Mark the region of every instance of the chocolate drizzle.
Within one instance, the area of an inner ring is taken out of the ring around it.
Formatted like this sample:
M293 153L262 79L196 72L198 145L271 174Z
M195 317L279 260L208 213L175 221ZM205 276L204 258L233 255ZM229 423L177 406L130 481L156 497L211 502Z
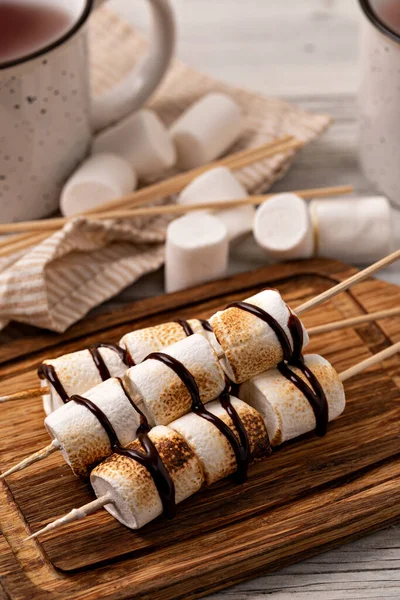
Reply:
M289 361L292 357L292 348L287 334L277 320L271 315L261 308L246 302L233 302L226 307L229 308L238 308L252 314L268 324L270 328L274 331L282 348L284 360Z
M176 512L175 495L175 488L174 483L165 466L155 446L148 435L150 428L146 418L130 397L121 380L117 378L127 398L140 417L140 424L136 434L143 451L123 447L120 442L114 428L107 416L97 405L87 398L79 395L72 396L70 400L86 407L97 419L102 426L109 439L111 448L114 453L127 457L137 462L147 469L155 484L161 500L164 515L168 518L173 518Z
M213 329L211 325L208 320L203 319L199 319L200 322L202 326L205 331L213 332Z
M117 345L104 343L98 343L90 346L89 350L102 381L109 379L111 375L107 366L98 348L107 348L117 353L126 366L131 366L134 364L129 355L124 349ZM39 366L37 373L40 379L46 379L54 388L64 403L67 403L70 399L57 374L55 367L49 364L44 363Z
M117 435L110 421L104 412L93 402L91 400L80 395L73 395L70 400L84 406L95 416L102 426L107 435L109 439L112 450L114 450L121 445Z
M319 381L312 371L306 366L302 352L304 338L302 325L298 317L291 312L288 321L288 327L293 340L293 352L290 364L300 370L306 378L309 384L308 385L292 371L288 369L289 373L285 372L284 363L279 363L278 368L285 377L294 383L298 389L300 389L309 402L313 410L316 421L316 427L315 431L316 435L322 437L326 435L329 421L329 412L327 399L324 391Z
M42 363L44 364L40 365L37 372L38 376L41 380L45 379L52 385L59 396L64 403L69 402L69 397L64 388L59 378L53 365Z
M191 326L187 320L181 319L176 319L175 322L179 324L183 329L186 336L188 337L194 334L194 332Z
M283 354L283 360L276 366L281 374L298 388L308 401L314 413L316 421L316 426L315 433L319 436L324 436L327 431L329 417L328 404L326 396L322 387L314 373L305 365L302 352L303 346L303 328L299 319L291 310L288 321L288 326L293 342L293 349L292 349L288 336L282 327L274 317L259 307L246 302L235 302L230 304L227 308L234 307L247 311L267 323L275 333L282 348ZM290 365L300 370L307 380L306 382L288 367Z
M239 436L239 441L235 434L225 422L207 410L201 400L198 386L193 376L179 360L167 354L160 352L154 352L147 356L145 360L151 359L160 361L175 372L187 389L191 397L192 402L191 409L194 413L211 423L225 436L231 446L236 458L237 468L235 478L238 483L244 482L247 477L248 466L251 458L248 438L246 430L239 416L231 403L228 391L226 390L221 394L220 399L221 404L231 418Z

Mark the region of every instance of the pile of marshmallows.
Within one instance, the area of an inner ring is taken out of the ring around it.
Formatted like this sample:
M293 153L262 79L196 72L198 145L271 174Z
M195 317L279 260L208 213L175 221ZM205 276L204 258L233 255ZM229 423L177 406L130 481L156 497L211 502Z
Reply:
M225 153L240 136L243 126L241 108L228 96L221 93L211 93L204 96L190 107L167 129L155 112L148 109L139 110L97 135L93 140L91 157L84 162L66 183L61 194L60 207L64 216L69 217L93 208L109 200L119 198L135 190L139 182L159 177L172 167L177 167L182 170L191 169L210 162Z
M191 213L172 222L168 227L166 247L166 289L170 292L223 276L227 272L229 244L252 230L256 242L270 260L275 261L309 258L316 256L334 258L352 263L368 263L377 261L392 252L395 246L392 225L393 214L388 200L381 196L372 197L317 199L307 202L293 193L282 193L267 199L256 211L252 205L214 211L213 215L204 213ZM181 205L199 202L205 198L209 201L246 198L247 192L227 168L216 168L205 173L194 180L183 190L177 200Z
M315 199L308 203L293 193L278 194L264 202L257 210L251 205L217 210L218 201L244 199L248 193L228 168L218 167L207 171L192 181L177 197L177 203L187 205L204 202L216 202L216 210L192 212L173 221L166 231L165 286L168 293L224 276L227 272L229 246L253 230L254 238L270 260L285 260L322 256L357 263L374 262L389 254L395 247L392 223L393 215L388 200L383 196L339 199ZM101 133L94 139L91 157L81 165L65 185L61 197L61 210L65 216L71 216L133 191L139 180L147 180L160 175L175 165L182 170L194 168L213 161L227 151L243 132L242 110L230 97L220 93L210 93L199 100L178 118L168 130L152 110L142 109Z

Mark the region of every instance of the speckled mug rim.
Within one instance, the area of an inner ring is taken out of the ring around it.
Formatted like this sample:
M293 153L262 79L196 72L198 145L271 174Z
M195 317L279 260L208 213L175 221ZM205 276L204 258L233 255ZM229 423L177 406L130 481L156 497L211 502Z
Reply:
M400 43L400 34L397 33L384 23L373 9L370 3L370 0L359 0L360 5L364 13L373 25L388 37L398 43Z
M86 0L84 10L79 18L67 32L53 42L36 51L12 60L0 63L0 70L4 70L28 62L41 56L45 55L63 44L72 37L82 26L85 23L93 8L94 0Z

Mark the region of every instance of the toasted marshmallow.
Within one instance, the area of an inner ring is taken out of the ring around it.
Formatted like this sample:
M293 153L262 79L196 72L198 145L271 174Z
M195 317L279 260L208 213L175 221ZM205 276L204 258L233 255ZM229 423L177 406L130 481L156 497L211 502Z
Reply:
M106 505L105 509L120 522L132 529L138 529L162 514L163 510L161 499L153 479L148 470L138 462L126 456L114 454L94 469L91 474L91 484L98 498L108 493L113 502ZM178 433L165 426L157 426L150 431L149 436L173 482L175 490L175 503L178 504L195 493L201 488L203 481L203 475L200 463L187 443ZM128 449L143 451L138 440L128 445Z
M43 364L53 366L60 382L69 397L75 394L83 394L103 381L90 352L86 349L81 351L66 354L57 358L43 361ZM111 377L122 377L127 368L119 353L107 347L100 347L98 350L106 365L110 373ZM41 387L49 387L49 393L43 395L43 404L45 412L48 416L53 411L64 404L64 403L51 382L44 378L41 382Z
M145 406L145 411L151 425L165 425L185 414L191 410L192 398L187 387L170 367L155 359L149 359L131 368L125 373L124 381L128 391L133 398L140 398L140 402ZM191 374L194 378L198 388L202 402L206 403L218 397L225 387L225 377L216 353L211 345L202 335L194 334L164 349L163 353L171 356L179 361Z
M312 431L316 428L316 419L310 403L300 390L290 381L283 376L277 368L273 368L252 378L241 385L239 395L246 402L262 415L272 445L277 445ZM345 407L345 396L343 386L336 371L328 361L319 355L311 354L304 357L306 366L313 372L322 387L327 400L329 421L336 419L343 411ZM299 369L291 367L294 372L306 382L306 378Z
M164 348L186 338L187 333L180 322L170 322L130 332L121 338L119 345L127 351L133 364L137 364L143 361L149 353L161 351ZM190 319L186 322L192 332L202 335L215 345L215 337L212 332L205 328L199 319Z
M234 451L228 440L213 423L192 412L168 424L170 428L178 432L186 441L201 464L205 479L205 484L209 485L234 473L238 467ZM242 422L248 437L251 455L253 460L259 460L267 456L269 452L269 445L267 433L262 417L257 411L238 399L231 396L230 401ZM235 433L239 440L238 434L230 417L219 401L214 401L207 404L207 410L220 419Z
M112 453L110 440L102 424L98 418L86 407L71 400L45 418L45 425L52 438L58 441L63 457L76 475L85 477L89 475L90 469ZM118 437L119 442L123 446L136 438L136 433L140 423L140 414L127 397L121 385L120 379L111 378L86 392L84 397L92 401L106 415Z
M281 344L272 328L262 319L239 308L232 307L216 313L209 319L217 340L222 348L225 355L221 363L229 378L236 383L241 383L266 370L277 365L283 358L283 350ZM291 312L277 290L267 289L246 300L247 303L252 304L262 309L274 318L286 334L293 349L293 340L288 325ZM303 348L308 344L308 335L303 325Z

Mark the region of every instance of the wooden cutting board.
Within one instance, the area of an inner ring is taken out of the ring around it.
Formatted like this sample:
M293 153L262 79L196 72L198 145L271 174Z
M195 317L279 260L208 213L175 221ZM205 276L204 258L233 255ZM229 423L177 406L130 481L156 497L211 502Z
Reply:
M398 355L345 384L348 403L344 416L330 425L328 436L320 440L311 434L280 447L268 461L252 466L248 483L238 486L228 480L206 489L179 506L176 520L158 519L138 532L127 530L104 511L35 541L23 542L25 537L55 518L93 498L89 485L75 478L58 454L8 479L0 488L0 572L1 576L0 599L146 599L159 600L196 598L264 572L268 572L395 522L400 519L400 359ZM84 348L95 340L116 341L127 331L181 317L206 317L235 299L243 299L266 287L278 287L292 308L349 276L355 270L335 261L314 260L270 267L167 296L138 301L116 312L83 321L61 336L22 327L12 338L4 336L0 352L0 393L7 393L36 385L35 369L44 357ZM321 353L341 371L400 339L400 318L312 338L308 351ZM43 428L43 416L40 399L0 406L0 470L50 442ZM400 288L370 279L304 316L307 327L400 305Z

